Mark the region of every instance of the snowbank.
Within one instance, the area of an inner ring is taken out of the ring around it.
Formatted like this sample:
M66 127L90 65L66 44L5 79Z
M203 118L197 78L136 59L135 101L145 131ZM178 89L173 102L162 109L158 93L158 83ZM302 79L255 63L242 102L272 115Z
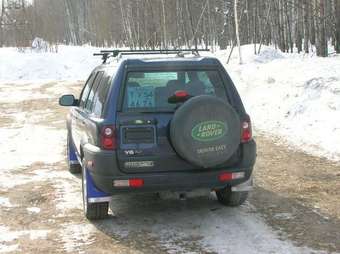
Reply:
M230 65L224 65L232 77L241 94L247 110L251 116L256 129L278 137L292 145L310 153L340 161L340 56L325 58L313 57L309 55L286 54L269 47L264 47L262 53L257 56L253 56L253 45L243 46L244 65L238 65L237 52L233 55ZM226 52L217 54L222 62L226 62Z
M0 82L17 81L26 81L65 80L83 80L87 78L92 69L100 63L100 58L91 56L100 49L87 46L82 47L74 46L59 46L58 53L40 53L28 51L24 53L18 52L16 48L0 48Z

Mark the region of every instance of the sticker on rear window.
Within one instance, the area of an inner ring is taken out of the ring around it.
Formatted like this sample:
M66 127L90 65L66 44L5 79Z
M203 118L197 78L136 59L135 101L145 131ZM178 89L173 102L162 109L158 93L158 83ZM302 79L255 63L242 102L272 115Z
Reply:
M128 87L127 91L128 93L128 107L131 108L144 108L155 107L155 91L154 87L150 86L144 86L142 87Z

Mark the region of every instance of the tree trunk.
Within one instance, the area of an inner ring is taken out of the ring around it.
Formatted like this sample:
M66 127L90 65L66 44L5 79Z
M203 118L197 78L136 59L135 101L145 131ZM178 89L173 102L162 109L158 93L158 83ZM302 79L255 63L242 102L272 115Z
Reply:
M235 25L235 29L237 42L238 46L239 54L239 62L241 65L243 61L242 60L242 55L240 42L239 31L239 27L238 12L237 5L238 7L237 3L238 5L238 0L234 0L234 9Z
M310 11L310 6L309 8L310 1L308 0L304 0L303 4L304 18L304 49L305 53L309 53L309 43L310 37L309 39L310 31L309 19L310 15L309 13Z
M303 44L302 39L303 31L302 26L303 28L303 8L299 7L295 8L298 17L296 23L295 35L296 39L295 41L297 49L298 49L298 53L302 52L303 48ZM294 15L290 16L293 17L293 16Z
M335 48L337 53L340 53L340 0L335 0L335 9L336 25L336 37Z
M66 15L67 19L68 29L69 35L70 37L68 41L72 43L73 44L77 45L79 41L78 40L79 37L75 34L77 33L74 20L74 16L72 13L72 3L69 1L71 0L65 0Z
M165 0L163 0L161 1L162 5L162 9L163 23L163 48L167 48L167 37L166 22L165 4Z
M4 35L3 37L4 33L3 31L4 27L4 21L5 9L4 11L5 7L5 2L3 1L1 1L1 8L0 25L0 47L3 47L4 43Z
M319 28L317 52L317 55L323 57L327 57L328 55L328 48L326 34L326 25L325 18L326 20L325 13L325 0L319 0L319 15L318 24Z

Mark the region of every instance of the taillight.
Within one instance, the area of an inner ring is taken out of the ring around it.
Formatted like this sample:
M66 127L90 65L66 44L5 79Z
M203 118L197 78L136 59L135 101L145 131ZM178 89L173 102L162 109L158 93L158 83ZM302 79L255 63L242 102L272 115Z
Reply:
M105 126L102 128L101 137L101 143L102 149L107 150L114 150L117 148L116 137L115 128L112 126Z
M232 180L232 173L223 173L219 175L219 181L222 182L226 182Z
M241 141L242 143L246 143L250 141L252 138L252 131L251 122L249 117L246 117L248 118L241 123L243 125L241 126L242 130Z

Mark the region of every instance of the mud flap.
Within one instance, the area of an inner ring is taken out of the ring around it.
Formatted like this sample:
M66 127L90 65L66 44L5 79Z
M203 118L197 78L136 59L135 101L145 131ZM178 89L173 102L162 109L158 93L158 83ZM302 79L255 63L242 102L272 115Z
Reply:
M110 202L111 200L111 195L108 194L97 189L91 176L87 168L86 171L86 181L87 199L88 203L95 203Z

